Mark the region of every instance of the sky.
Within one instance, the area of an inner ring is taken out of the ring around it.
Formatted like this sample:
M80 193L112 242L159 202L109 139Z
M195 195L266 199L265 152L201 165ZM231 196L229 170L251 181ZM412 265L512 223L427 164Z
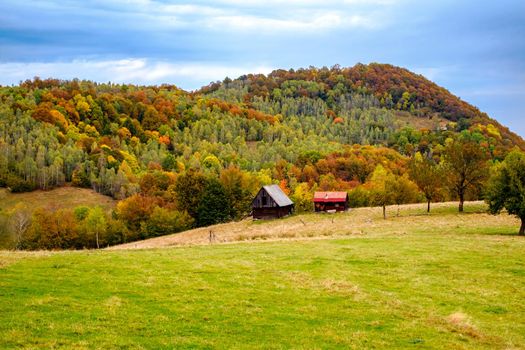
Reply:
M0 85L11 85L32 77L71 79L75 78L106 82L149 84L171 83L189 91L227 77L234 78L247 73L268 73L273 70L317 66L352 66L358 63L380 62L405 67L426 77L476 106L520 135L525 137L525 0L334 0L312 1L246 0L186 1L150 0L41 0L37 1L1 0L0 5Z

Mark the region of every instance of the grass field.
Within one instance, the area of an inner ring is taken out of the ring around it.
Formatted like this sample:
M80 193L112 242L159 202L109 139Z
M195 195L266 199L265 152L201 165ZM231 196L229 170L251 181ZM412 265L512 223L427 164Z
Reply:
M470 214L458 216L446 204L431 216L420 215L418 207L404 207L399 218L389 219L384 233L372 231L327 239L297 238L283 241L248 240L243 243L202 245L158 249L63 252L0 252L0 348L91 349L354 349L375 348L396 349L525 349L525 239L509 233L516 231L515 222L509 216L485 217L488 229L483 229L483 222L471 228L464 224L480 220L486 214L477 213L480 204L469 205ZM434 219L448 225L442 230L418 230L417 218L430 222ZM254 228L272 227L287 221L252 223ZM305 222L312 225L316 218L306 215ZM371 209L372 223L375 223L375 211ZM317 216L318 220L332 220Z
M284 219L271 221L254 221L250 218L239 222L229 223L196 229L176 234L154 238L113 247L110 249L127 249L156 248L187 245L198 245L210 243L210 230L213 234L213 243L228 243L240 241L283 240L310 239L342 237L358 238L363 236L372 237L380 237L413 233L429 234L430 233L449 234L482 232L486 234L513 234L518 232L520 221L507 215L501 215L495 216L487 214L487 206L482 202L470 202L466 204L465 214L459 215L456 202L434 204L430 216L426 211L426 204L414 204L401 206L398 214L397 206L388 207L388 220L383 220L381 208L357 208L345 213L329 214L318 214L314 213L292 216Z

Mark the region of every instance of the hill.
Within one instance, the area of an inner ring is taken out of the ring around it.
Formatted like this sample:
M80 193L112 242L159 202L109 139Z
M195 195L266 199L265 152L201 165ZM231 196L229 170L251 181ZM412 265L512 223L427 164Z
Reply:
M374 205L373 180L383 173L406 184L412 193L401 202L422 202L424 197L409 177L409 168L415 159L426 159L430 165L445 169L451 165L446 156L454 143L479 155L480 179L484 179L489 167L501 160L514 148L525 149L523 140L483 113L421 76L402 68L381 64L370 64L344 68L338 67L275 71L268 75L248 75L214 84L191 94L172 85L146 86L35 78L10 87L0 87L0 186L14 193L65 187L87 188L120 201L111 215L96 211L73 213L74 208L60 212L41 213L18 246L30 249L47 248L83 248L111 244L117 244L243 218L249 214L251 199L262 185L277 184L295 201L298 212L311 210L311 198L315 190L349 191L352 207ZM483 181L476 181L466 193L456 194L444 175L439 194L433 200L446 201L458 198L481 199ZM91 220L100 222L100 229L92 230L86 220L91 213ZM44 228L49 221L67 224ZM0 222L0 231L10 229ZM68 240L57 239L67 234Z
M48 210L52 210L77 207L82 205L89 206L101 206L107 209L113 209L117 203L111 198L97 193L90 189L70 187L62 187L47 191L35 191L23 193L11 193L5 189L0 189L0 212L6 212L13 209L18 204L33 208L44 208Z
M45 252L0 252L0 348L192 348L249 349L316 348L349 349L376 348L405 349L410 347L484 349L525 347L524 299L525 269L521 263L525 242L517 236L506 234L515 231L515 221L507 216L487 217L480 213L480 204L472 204L467 214L455 215L450 206L443 205L430 216L405 216L419 213L420 208L402 208L403 219L391 218L385 226L376 219L381 212L370 210L371 223L359 222L367 216L363 213L348 213L360 219L344 225L347 232L362 233L325 239L304 239L292 241L254 241L249 244L220 244L164 249ZM295 220L253 224L276 234L278 225L296 225ZM312 217L299 217L313 227ZM319 220L330 222L329 215ZM336 214L335 223L342 218Z
M356 108L364 108L379 107L400 112L405 111L421 120L427 120L426 126L432 126L435 130L448 125L442 121L449 121L448 128L459 130L491 125L500 134L502 142L508 146L516 145L525 150L525 143L523 139L475 107L455 96L448 91L422 76L403 68L387 64L372 63L367 65L359 63L353 67L341 67L337 64L331 68L324 67L293 70L276 70L267 75L245 75L234 80L226 79L221 83L213 83L201 89L200 92L236 102L242 102L268 112L289 114L285 107L290 100L299 100L301 105L297 114L311 115L313 110L334 118L341 117L345 119L349 117L349 110ZM403 113L394 113L391 118L395 119L402 118ZM317 104L313 109L307 106ZM418 122L412 118L412 125Z
M0 189L0 249L10 249L15 247L15 233L9 230L9 218L17 211L23 213L28 219L28 223L32 212L39 209L49 212L64 210L71 210L80 206L93 207L99 206L108 212L114 210L117 202L111 198L100 194L90 189L70 187L62 187L46 191L39 190L23 193L12 193L5 189Z

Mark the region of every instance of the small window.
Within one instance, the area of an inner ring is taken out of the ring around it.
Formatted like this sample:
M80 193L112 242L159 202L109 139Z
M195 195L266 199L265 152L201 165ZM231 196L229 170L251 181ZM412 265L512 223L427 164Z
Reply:
M264 194L262 197L262 204L263 206L267 205L267 198Z

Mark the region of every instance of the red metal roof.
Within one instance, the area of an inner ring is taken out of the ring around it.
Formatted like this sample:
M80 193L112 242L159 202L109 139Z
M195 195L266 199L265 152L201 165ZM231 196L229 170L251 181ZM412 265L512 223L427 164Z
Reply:
M315 192L314 197L314 202L343 202L347 200L347 196L348 196L347 192Z

